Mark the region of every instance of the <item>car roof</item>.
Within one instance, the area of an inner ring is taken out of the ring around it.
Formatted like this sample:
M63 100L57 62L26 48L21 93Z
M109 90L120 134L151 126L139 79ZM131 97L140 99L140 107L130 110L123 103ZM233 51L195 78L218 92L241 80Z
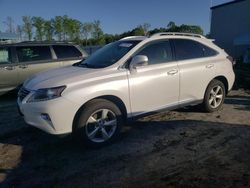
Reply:
M63 42L49 41L25 41L21 42L9 43L5 43L1 44L0 42L0 46L41 46L56 45L63 45L72 46L76 46L76 44L71 43L67 42Z

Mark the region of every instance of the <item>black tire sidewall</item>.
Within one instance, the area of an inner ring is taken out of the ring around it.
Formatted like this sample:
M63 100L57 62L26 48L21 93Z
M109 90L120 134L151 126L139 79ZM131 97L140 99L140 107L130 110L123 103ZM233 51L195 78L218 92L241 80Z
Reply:
M122 114L120 110L115 104L110 101L102 99L96 99L86 104L80 112L74 127L73 130L74 135L77 139L78 141L82 142L81 144L92 147L100 147L112 142L119 136L120 131L123 124L123 119ZM110 110L116 115L117 121L117 126L115 131L112 137L108 140L104 142L100 143L94 142L89 139L86 133L85 127L88 119L95 111L99 110L100 109L106 109Z
M203 104L204 104L204 108L206 112L214 112L220 110L224 102L225 96L225 87L223 83L221 81L217 80L212 80L208 86L206 90L206 91ZM211 93L212 88L217 87L215 86L220 86L222 88L223 92L223 97L221 102L219 106L215 108L212 108L209 103L210 91Z

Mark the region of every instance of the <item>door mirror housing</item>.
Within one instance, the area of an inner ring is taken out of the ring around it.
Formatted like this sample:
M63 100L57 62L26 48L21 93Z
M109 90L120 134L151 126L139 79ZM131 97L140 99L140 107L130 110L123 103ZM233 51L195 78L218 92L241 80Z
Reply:
M138 67L144 66L148 65L148 57L144 55L137 55L132 58L129 68L130 66L130 70L136 69Z

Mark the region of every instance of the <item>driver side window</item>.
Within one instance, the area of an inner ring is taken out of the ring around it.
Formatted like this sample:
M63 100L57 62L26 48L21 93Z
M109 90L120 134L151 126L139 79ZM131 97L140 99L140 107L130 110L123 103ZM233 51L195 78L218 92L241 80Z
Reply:
M173 59L171 47L169 41L157 41L145 46L145 47L140 50L136 55L143 55L147 56L149 61L148 62L149 65L154 64L166 63L172 61L173 61Z

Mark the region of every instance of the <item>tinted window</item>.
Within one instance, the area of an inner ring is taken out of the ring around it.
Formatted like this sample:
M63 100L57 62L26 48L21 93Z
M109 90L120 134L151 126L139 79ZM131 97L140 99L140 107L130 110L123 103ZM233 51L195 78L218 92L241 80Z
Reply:
M148 45L138 52L137 55L144 55L148 57L149 61L148 63L151 64L165 63L166 62L172 61L172 54L171 47L169 41L159 41Z
M68 58L81 57L82 55L80 51L76 48L73 46L66 46L60 45L56 45L54 46L53 47L55 52L57 56L57 58Z
M38 61L43 60L50 60L51 58L51 54L49 46L30 46L28 47L18 47L16 48L19 61L20 62Z
M0 47L0 64L4 64L10 62L10 53L8 48Z
M177 60L183 60L188 59L199 58L204 57L203 49L201 45L198 42L190 40L180 39L176 39L174 40L173 40L175 45L175 49L176 55Z
M204 54L205 57L208 57L213 56L218 54L218 52L202 44L201 44Z

